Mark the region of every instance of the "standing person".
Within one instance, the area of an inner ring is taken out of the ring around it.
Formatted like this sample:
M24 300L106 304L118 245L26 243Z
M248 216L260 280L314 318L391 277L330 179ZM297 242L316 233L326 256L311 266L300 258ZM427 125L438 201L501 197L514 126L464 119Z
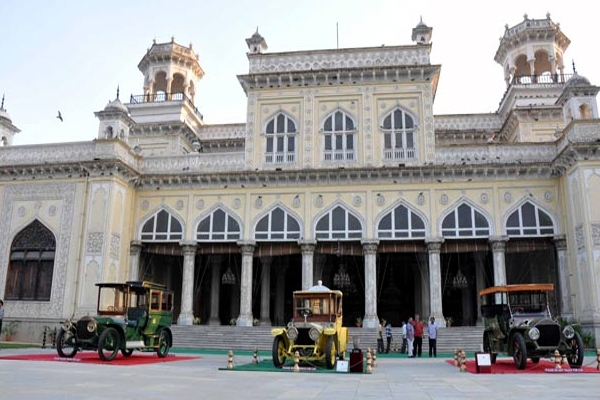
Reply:
M409 354L408 358L414 358L413 344L415 336L414 335L414 330L413 321L412 317L409 317L408 321L409 322L405 324L406 328L407 351L407 354Z
M431 315L428 326L429 349L429 357L433 357L431 356L437 357L437 341L438 325L435 321L435 318Z
M388 322L385 328L387 343L386 353L389 353L392 339L392 327L391 323Z
M414 342L413 355L416 356L421 357L422 353L422 342L424 326L420 319L419 314L415 314L415 318L413 321L414 333L415 339L414 337Z
M385 320L382 320L378 326L377 341L377 353L381 354L382 353L384 352L384 348L383 331L385 324Z
M407 331L406 322L404 321L402 321L402 342L401 353L403 354L407 354L407 340L406 335L407 337Z
M2 324L4 315L3 300L0 299L0 335L2 331Z

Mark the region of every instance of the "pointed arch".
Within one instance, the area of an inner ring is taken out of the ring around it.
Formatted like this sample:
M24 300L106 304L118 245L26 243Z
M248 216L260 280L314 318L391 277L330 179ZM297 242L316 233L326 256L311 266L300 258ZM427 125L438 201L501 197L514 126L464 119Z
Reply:
M376 227L377 237L382 240L391 239L405 239L424 238L428 235L427 230L427 218L421 213L414 209L408 204L401 200L383 212L376 221Z
M12 300L50 301L56 246L56 238L49 228L36 219L16 234L11 245L10 260L7 272L5 291L5 298Z
M323 135L323 160L327 162L332 161L352 161L356 160L356 145L357 125L355 119L346 111L339 107L324 117L321 127Z
M265 145L265 162L277 164L282 163L292 163L296 161L298 126L296 121L289 115L282 111L278 111L275 115L268 119L264 127Z
M504 227L507 236L512 237L527 237L554 236L556 230L553 217L534 202L529 199L524 199L515 207L513 207L512 212L509 211L505 220Z
M363 223L359 216L350 211L343 203L339 202L334 204L315 218L316 222L314 225L314 237L318 240L344 240L361 239L363 236Z
M293 215L291 211L281 204L279 202L258 218L253 231L253 236L255 240L276 240L280 241L293 240L299 240L302 236L302 229L300 219Z
M396 106L383 115L380 121L380 128L383 134L383 160L410 160L416 158L417 138L416 139L417 123L417 117L400 106Z
M440 227L441 236L445 238L478 238L489 237L492 231L491 218L485 212L469 202L467 199L461 199L447 212L443 215Z
M173 213L171 213L164 207L157 211L144 221L139 232L140 238L143 241L154 242L179 241L183 240L183 229L184 223Z
M201 218L196 227L196 240L200 242L203 241L236 241L242 239L242 227L243 225L238 217L230 212L222 205L218 205Z

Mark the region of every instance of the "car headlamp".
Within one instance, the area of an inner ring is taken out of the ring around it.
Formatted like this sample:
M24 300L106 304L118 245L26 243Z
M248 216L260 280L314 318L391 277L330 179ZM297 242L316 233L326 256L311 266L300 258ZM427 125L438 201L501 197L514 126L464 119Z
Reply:
M65 320L61 325L61 329L66 332L72 329L72 322L69 320Z
M575 332L572 326L568 325L570 326L566 326L563 330L563 334L567 339L571 339L575 336Z
M309 336L311 340L316 341L318 340L321 334L321 332L318 328L314 327L312 327L309 331Z
M287 330L287 335L289 339L294 341L297 340L298 336L298 330L296 327L292 327Z
M97 327L96 321L94 320L92 320L87 323L86 328L89 333L92 333L96 331Z
M538 340L540 336L540 332L538 328L534 327L533 327L529 329L528 334L528 335L531 340L536 341Z

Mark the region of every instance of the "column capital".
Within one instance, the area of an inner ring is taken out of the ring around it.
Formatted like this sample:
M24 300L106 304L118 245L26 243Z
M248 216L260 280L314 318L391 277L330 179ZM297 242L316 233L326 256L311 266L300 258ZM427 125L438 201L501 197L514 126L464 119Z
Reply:
M184 256L187 255L195 255L196 253L197 246L197 242L193 241L182 241L178 243L182 248Z
M298 240L297 242L300 247L303 254L309 254L314 253L315 247L316 249L317 241L315 240Z
M555 235L553 239L554 239L555 248L559 251L563 251L567 250L567 246L566 235L562 234L564 235Z
M444 238L435 237L431 237L424 240L427 246L428 252L433 253L440 253L442 244L444 243Z
M361 240L361 244L363 247L363 252L365 255L372 254L376 254L379 241L374 239L368 239L364 240Z
M490 237L489 240L493 252L504 252L506 248L506 244L509 240L509 237L505 236L497 236L493 237Z
M237 244L240 248L242 255L253 255L254 252L256 247L256 242L254 241L238 241Z
M139 255L141 252L142 247L142 243L141 241L133 240L130 243L130 254L135 254Z

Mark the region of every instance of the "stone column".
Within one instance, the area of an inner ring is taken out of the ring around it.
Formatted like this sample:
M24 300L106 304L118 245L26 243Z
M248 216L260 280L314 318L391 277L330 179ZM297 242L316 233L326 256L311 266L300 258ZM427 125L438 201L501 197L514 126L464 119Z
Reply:
M271 296L270 284L271 268L273 257L262 257L261 260L262 273L261 288L261 298L260 321L260 325L271 325L270 314L270 302Z
M568 319L572 317L573 312L571 294L570 283L567 259L567 243L565 235L558 235L554 237L554 241L556 252L556 267L558 271L558 279L560 298L560 309L559 314Z
M481 298L479 295L479 291L485 288L485 273L484 269L485 267L483 262L484 260L484 253L476 252L475 255L475 278L477 310L477 318L476 325L481 326L483 322L481 311Z
M129 272L128 276L130 281L135 281L139 280L139 269L140 257L142 246L142 241L130 241L130 249Z
M377 293L376 270L376 258L378 241L370 240L372 241L362 241L363 248L365 275L365 280L364 284L365 288L365 315L363 319L363 328L374 328L379 326L379 319L377 315Z
M284 296L285 288L285 277L287 266L283 266L276 269L275 301L274 306L274 319L276 325L285 325L287 321L284 320L284 306L285 300Z
M222 325L219 317L220 311L220 297L221 275L221 265L224 258L220 255L210 255L211 274L210 309L210 314L209 325Z
M332 287L332 282L326 282L323 278L323 272L325 264L327 259L327 255L318 253L316 254L313 253L313 264L314 276L316 276L316 281L321 280L325 286Z
M313 258L314 252L316 245L316 241L301 240L303 241L297 241L301 248L302 256L302 290L306 290L315 285L313 275L314 270L313 265Z
M238 242L242 255L240 287L240 314L237 321L237 326L253 326L252 301L253 256L255 250L256 244L253 242Z
M441 268L440 254L443 238L431 238L426 240L429 258L429 282L430 304L430 316L434 317L440 327L445 327L446 325L445 319L443 315L442 300L442 291ZM423 319L426 320L427 316L423 316Z
M507 284L506 269L505 262L505 258L506 242L510 239L507 237L491 237L489 240L491 244L493 255L494 286L503 286Z
M196 242L181 242L180 245L182 246L184 259L183 262L182 287L181 308L177 323L179 325L192 325L194 317L193 312L194 267L196 251Z

